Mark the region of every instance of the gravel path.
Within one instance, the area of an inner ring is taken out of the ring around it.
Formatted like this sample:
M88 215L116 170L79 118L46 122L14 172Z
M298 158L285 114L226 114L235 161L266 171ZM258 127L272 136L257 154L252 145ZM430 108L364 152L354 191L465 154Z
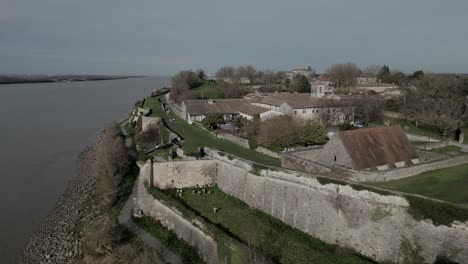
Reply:
M147 245L153 248L167 263L172 264L181 264L183 263L179 256L174 253L155 238L136 225L131 219L131 215L133 211L134 204L133 203L136 191L137 181L133 188L131 196L130 196L119 215L118 220L121 225L125 226L133 233L139 238Z

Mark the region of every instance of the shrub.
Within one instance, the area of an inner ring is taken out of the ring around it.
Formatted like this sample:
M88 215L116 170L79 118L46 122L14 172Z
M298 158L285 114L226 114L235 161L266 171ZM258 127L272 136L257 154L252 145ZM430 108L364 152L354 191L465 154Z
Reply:
M206 128L211 129L216 129L218 125L223 124L225 123L224 118L222 114L214 113L212 114L208 114L201 122Z
M281 147L289 147L297 145L311 145L323 143L325 139L325 129L317 122L310 120L302 121L304 120L296 120L288 116L282 116L274 118L265 121L261 124L257 142L270 148Z
M120 183L122 176L126 171L128 167L128 155L123 138L121 136L118 127L113 127L106 130L103 134L102 140L97 147L96 175L97 176L96 183L96 195L100 197L101 205L105 208L110 207L115 199L118 189L118 184Z
M325 137L325 129L320 124L316 122L311 120L306 120L308 121L302 121L299 126L300 132L300 139L302 144L309 145L321 144L324 143Z
M144 148L148 148L153 145L159 143L160 137L160 129L158 125L156 124L151 124L145 131L137 130L136 129L135 141L139 146Z

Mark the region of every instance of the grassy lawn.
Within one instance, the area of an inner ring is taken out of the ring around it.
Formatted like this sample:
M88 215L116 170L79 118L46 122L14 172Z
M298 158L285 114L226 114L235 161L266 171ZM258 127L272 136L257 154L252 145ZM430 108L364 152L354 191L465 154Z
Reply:
M433 138L441 138L441 135L437 128L428 126L421 125L418 127L412 122L408 120L404 119L385 117L385 121L387 121L392 125L400 125L404 130L406 126L408 128L407 132L425 136L429 136Z
M193 89L192 91L198 95L196 96L200 99L224 99L225 97L224 93L219 89L217 88L216 83L210 82L203 82L203 84L202 85L198 87Z
M174 121L167 121L169 127L183 137L184 141L182 144L182 148L187 152L196 152L198 147L208 147L213 148L227 152L239 157L263 164L273 166L280 166L280 160L273 158L250 149L245 148L223 139L218 139L211 134L199 128L194 125L190 125L179 118L174 116L176 120ZM151 116L157 116L169 119L167 114L162 110L162 106L158 99L160 98L163 103L164 101L164 96L162 95L157 97L148 97L145 102L145 107L148 107L152 109ZM207 83L205 84L196 89L203 88Z
M165 112L163 111L161 103L159 101L160 99L162 103L163 101L164 103L165 99L164 95L159 95L161 96L153 97L147 97L144 104L145 107L149 107L151 110L151 114L148 116L155 117L165 117L167 116Z
M175 233L165 228L157 221L149 217L145 217L141 218L136 218L132 220L143 229L159 240L166 246L182 258L183 263L192 264L204 263L200 258L197 253L196 249L192 247L183 240L178 239Z
M468 128L462 128L461 131L463 132L464 136L463 144L468 144Z
M458 166L426 172L415 176L393 181L378 183L368 183L371 185L394 190L405 192L418 194L455 203L468 204L468 164L463 164Z
M128 122L126 126L124 128L130 136L134 134L135 133L134 129L130 123Z
M246 243L261 250L265 254L280 263L373 263L357 255L355 255L350 251L341 249L336 246L327 244L304 233L287 225L276 219L258 210L251 208L243 202L222 192L217 187L206 189L210 191L203 194L194 193L190 190L185 190L183 196L179 198L192 210L204 216L209 221L220 226L233 236L237 237ZM215 207L221 209L216 213L212 212Z
M434 152L442 154L447 154L451 152L456 152L461 150L461 148L457 146L452 145L448 145L448 146L443 147L431 150Z
M253 150L242 147L229 141L217 138L211 134L193 125L188 125L185 121L178 119L168 122L169 127L176 131L185 139L181 147L187 152L196 152L198 147L208 147L213 148L227 152L239 157L259 163L272 166L280 166L280 162L279 160L257 152Z

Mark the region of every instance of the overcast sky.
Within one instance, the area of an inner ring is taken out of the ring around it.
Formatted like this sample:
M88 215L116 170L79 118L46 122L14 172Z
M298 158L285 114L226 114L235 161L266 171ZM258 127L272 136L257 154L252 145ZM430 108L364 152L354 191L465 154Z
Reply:
M179 70L202 67L210 74L223 65L250 64L260 69L268 68L278 70L310 66L322 73L332 63L353 62L363 67L370 64L388 64L391 68L409 72L419 69L436 72L468 72L468 0L310 0L184 0L0 0L0 73L51 73L168 75Z

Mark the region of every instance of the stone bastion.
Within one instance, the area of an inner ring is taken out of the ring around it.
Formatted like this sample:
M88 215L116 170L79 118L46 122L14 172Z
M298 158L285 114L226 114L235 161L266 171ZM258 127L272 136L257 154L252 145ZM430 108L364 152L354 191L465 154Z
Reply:
M358 188L314 175L276 168L262 168L251 163L213 150L205 149L210 159L200 160L146 163L141 169L139 182L140 186L151 177L150 167L153 166L153 185L159 188L180 188L217 185L221 190L274 217L304 232L325 242L352 249L363 255L380 262L397 263L407 263L417 258L426 263L433 263L439 255L460 263L468 263L468 222L453 221L450 225L435 224L430 220L416 220L411 211L409 201L400 194L395 192L384 193L365 188ZM169 228L185 230L190 221L174 220L174 216L167 217L168 213L158 205L158 201L147 196L146 189L140 187L135 206L145 214L154 216ZM185 236L181 233L180 238L191 240L191 244L202 248L206 252L215 252L216 244L210 237L206 237L202 231L189 231L190 235Z

